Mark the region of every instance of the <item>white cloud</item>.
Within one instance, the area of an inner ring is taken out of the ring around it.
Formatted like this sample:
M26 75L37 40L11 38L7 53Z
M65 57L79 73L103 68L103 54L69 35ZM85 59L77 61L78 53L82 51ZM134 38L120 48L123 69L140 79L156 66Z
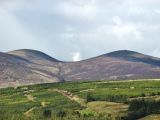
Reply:
M113 22L117 25L122 25L122 21L121 20L118 16L114 16L113 18Z
M72 57L73 61L76 61L74 62L79 61L81 60L81 56L80 52L74 52L76 53L72 53Z
M130 36L137 36L138 34L138 32L135 26L136 25L131 25L127 23L123 23L121 19L117 16L114 16L113 19L113 21L115 24L112 28L114 34L120 39L125 39L125 37Z
M154 9L154 12L160 14L160 9L156 9L155 11Z
M129 8L129 12L130 10L131 12L139 14L142 13L143 9L142 8L138 8L134 7L136 8Z
M97 9L96 6L95 0L80 0L76 1L71 0L67 1L64 1L59 3L56 10L53 7L54 11L55 12L60 15L64 16L71 19L89 20L93 20L96 16Z
M151 55L155 56L160 57L160 49L155 49L154 51L150 53Z
M119 25L113 26L113 31L118 38L120 39L124 39L128 37L134 37L136 39L141 39L142 37L141 33L139 33L141 32L137 30L136 26L130 24L126 25L128 24L124 25Z
M36 49L41 47L42 50L44 45L46 44L39 42L41 40L39 36L36 36L30 32L30 31L26 29L26 26L17 19L16 16L15 16L7 10L3 9L5 8L0 8L0 39L1 45L0 43L1 51L7 51L11 50L27 48L30 49Z

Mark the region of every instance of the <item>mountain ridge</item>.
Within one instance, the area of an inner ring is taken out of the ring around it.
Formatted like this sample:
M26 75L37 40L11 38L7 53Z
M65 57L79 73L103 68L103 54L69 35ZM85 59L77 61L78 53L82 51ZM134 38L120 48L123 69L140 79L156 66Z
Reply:
M60 62L60 61L42 52L37 50L27 49L19 49L21 50L16 50L8 52L6 53L8 54L18 56L20 57L28 60L29 59L36 59L34 60L41 59L45 59L56 62Z
M110 80L133 79L142 79L153 78L160 79L160 58L154 57L133 51L128 50L124 50L116 51L105 54L99 56L84 60L75 62L67 62L58 60L40 51L28 49L20 49L22 50L17 50L4 53L0 53L0 87L6 87L22 85L29 84L46 83L55 82L72 81L81 80Z

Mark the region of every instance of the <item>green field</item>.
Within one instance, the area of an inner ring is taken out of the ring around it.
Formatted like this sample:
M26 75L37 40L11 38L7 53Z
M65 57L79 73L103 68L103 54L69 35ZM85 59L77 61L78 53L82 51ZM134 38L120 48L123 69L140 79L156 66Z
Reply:
M160 80L144 80L142 81L112 81L80 82L70 82L47 84L25 86L14 88L10 88L0 89L0 120L61 120L124 120L135 119L150 120L150 117L147 118L146 116L154 114L159 117L160 111Z
M145 117L139 120L160 120L160 115L155 115L157 114L153 115L150 115Z

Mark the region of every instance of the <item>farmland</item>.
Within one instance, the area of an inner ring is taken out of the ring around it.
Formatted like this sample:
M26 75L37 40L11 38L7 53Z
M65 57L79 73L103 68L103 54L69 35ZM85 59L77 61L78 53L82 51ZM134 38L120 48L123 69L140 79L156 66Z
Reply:
M111 81L77 82L73 82L55 83L34 85L17 87L15 88L8 88L0 89L0 120L45 120L43 119L52 120L111 120L122 120L139 119L150 120L153 114L153 118L158 118L154 115L159 116L160 112L160 108L159 104L160 98L160 80L137 80L135 81ZM141 104L138 107L137 104ZM157 107L151 107L155 105ZM143 103L145 104L143 107Z

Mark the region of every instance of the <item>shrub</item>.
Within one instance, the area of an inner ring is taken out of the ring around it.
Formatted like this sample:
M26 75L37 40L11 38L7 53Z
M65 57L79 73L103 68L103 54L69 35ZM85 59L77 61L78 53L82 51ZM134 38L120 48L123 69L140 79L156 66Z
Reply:
M73 113L71 114L78 116L80 118L81 117L81 113L78 111L73 111Z
M155 96L156 94L155 93L151 93L150 96Z
M57 117L63 118L66 117L67 114L66 111L62 110L59 110L57 113Z
M95 100L91 95L91 93L87 93L86 100L87 103L92 101L96 101Z
M46 117L50 118L51 116L51 110L44 110L43 115L45 117Z
M126 120L130 120L137 119L141 117L143 117L150 114L159 114L160 112L160 101L150 100L138 99L140 100L134 100L129 103L129 113L127 118L126 119Z
M141 97L145 97L146 96L143 92L140 96Z
M90 117L95 116L95 112L89 111L87 112L86 112L82 115L85 117Z

